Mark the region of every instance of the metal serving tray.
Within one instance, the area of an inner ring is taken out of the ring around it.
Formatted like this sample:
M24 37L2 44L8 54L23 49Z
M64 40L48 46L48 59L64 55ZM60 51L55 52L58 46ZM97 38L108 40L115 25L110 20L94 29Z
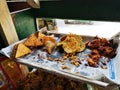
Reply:
M74 65L70 63L69 59L66 60L65 64L60 63L62 62L57 62L53 59L61 57L63 53L58 51L56 48L53 50L52 54L45 53L47 52L45 50L44 52L44 47L40 48L34 49L32 53L24 57L20 58L19 58L16 60L15 61L19 63L24 64L28 66L31 66L32 67L41 69L47 72L53 73L59 75L60 75L67 78L76 80L81 82L81 81L83 82L90 83L106 87L107 86L114 83L114 79L113 82L110 78L110 81L109 78L105 75L104 74L106 73L102 73L102 71L107 72L109 72L109 70L101 70L101 68L96 68L88 66L87 66L84 64L82 64L77 67ZM10 57L11 49L13 48L14 44L12 45L11 45L1 50L1 53L7 56L8 57ZM88 58L86 57L87 56L85 55L90 53L90 51L91 50L87 49L82 52L77 54L81 59L81 57L84 58ZM93 39L93 36L84 36L86 35L82 36L81 34L81 38L82 37L84 42L89 41ZM59 41L59 39L63 34L48 33L46 34L53 35L54 35L56 39L56 41ZM102 80L103 76L105 78L107 77L109 81L109 82L103 82ZM49 59L48 61L46 56L48 56L52 57L53 60L51 62ZM62 69L62 66L67 66L70 68L68 69ZM15 43L15 44L20 42L23 42L24 40L20 41ZM109 63L110 64L109 62L107 66L109 67Z

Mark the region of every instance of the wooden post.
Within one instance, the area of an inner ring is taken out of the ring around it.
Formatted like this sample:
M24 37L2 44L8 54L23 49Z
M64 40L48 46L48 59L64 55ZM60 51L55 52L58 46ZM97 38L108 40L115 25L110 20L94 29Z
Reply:
M38 0L26 0L29 5L33 7L31 8L40 8L40 1Z
M6 0L0 0L0 33L1 35L4 39L5 44L8 45L13 43L17 41L18 41L18 37L13 23L9 10L7 5Z
M18 36L16 32L16 30L13 23L12 18L9 11L6 1L7 0L0 0L0 33L2 37L3 39L4 37L4 41L6 45L9 45L17 41L18 41ZM26 76L29 71L27 66L23 65L20 64L21 71L22 71L24 76L26 77Z

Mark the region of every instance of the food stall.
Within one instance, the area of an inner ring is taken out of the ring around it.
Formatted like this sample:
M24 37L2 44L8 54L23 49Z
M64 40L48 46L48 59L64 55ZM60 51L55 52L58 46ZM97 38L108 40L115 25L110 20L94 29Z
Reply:
M88 1L88 3L84 2L77 4L78 1L73 1L68 4L67 1L57 1L51 2L46 3L41 1L41 8L33 9L30 8L30 12L34 13L34 21L36 21L36 18L47 17L53 18L56 22L57 29L53 30L48 30L45 28L36 29L35 31L31 31L28 36L24 36L18 41L17 33L21 30L18 23L19 23L15 17L11 18L9 12L8 8L6 8L6 13L7 17L5 20L9 23L3 23L6 22L1 20L1 24L2 36L5 40L6 47L1 49L1 53L7 57L13 59L15 62L21 64L22 70L27 66L36 68L40 70L31 71L35 74L28 74L26 81L26 83L20 85L29 90L32 88L35 90L41 87L45 88L50 86L44 86L44 84L50 80L48 84L50 84L52 88L56 89L65 90L69 87L69 88L77 90L81 89L85 90L84 85L88 88L91 84L96 90L98 86L101 90L111 88L111 90L119 87L120 82L119 81L119 68L118 70L119 62L119 35L120 37L119 28L119 22L98 22L100 20L109 20L107 21L119 20L119 18L114 18L114 20L112 16L105 17L106 14L103 14L103 18L97 13L96 9L92 9L89 16L85 14L82 10L89 10L88 6L92 3ZM85 4L86 3L86 8L82 5L80 10L83 12L78 14L74 16L75 11L74 9L77 9L79 4L81 5L81 3ZM15 56L19 47L20 52L25 53L25 57L21 56ZM47 11L43 11L43 7L45 10L47 6L50 7L50 10L54 10L47 14ZM91 16L93 11L96 11L96 17ZM56 78L55 81L58 80L57 82L54 82L54 74L55 75L61 77ZM46 73L51 74L43 78L44 74L41 73ZM42 83L42 79L44 79L47 78L46 82ZM75 18L79 20L79 23L76 24ZM62 87L61 84L64 80L65 78L65 83ZM33 87L29 82L36 83ZM5 5L2 6L7 6L6 1L3 0ZM55 12L54 13L55 9L59 9L59 12ZM63 17L65 11L67 11L66 16ZM54 85L50 83L52 83L51 78L53 78ZM98 7L93 3L93 7ZM20 49L21 46L25 49ZM65 8L64 11L60 9ZM26 29L22 31L27 32ZM33 77L38 75L40 77ZM93 60L96 60L97 55L97 62ZM70 6L72 9L68 9ZM73 15L70 15L71 11ZM62 18L60 19L54 19L56 18ZM15 29L14 24L17 27ZM106 52L110 50L110 53ZM80 88L75 85L79 86L80 83ZM61 13L58 17L57 15ZM97 19L98 21L93 21ZM91 50L94 48L96 50ZM23 67L22 65L27 65ZM32 80L28 82L27 80ZM55 83L57 85L55 88ZM72 6L76 5L76 7ZM14 37L11 35L15 35ZM48 4L51 6L46 5ZM9 26L11 29L10 31ZM96 43L94 43L97 42L97 46ZM26 50L25 51L20 50ZM31 3L30 6L31 8ZM52 23L47 23L50 24ZM28 26L29 27L30 23ZM27 29L29 32L28 28ZM51 48L53 49L48 49Z

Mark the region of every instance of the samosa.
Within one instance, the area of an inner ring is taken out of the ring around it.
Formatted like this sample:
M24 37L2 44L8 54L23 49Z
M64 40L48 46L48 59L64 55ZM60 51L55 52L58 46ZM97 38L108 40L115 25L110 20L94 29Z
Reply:
M16 58L18 58L26 55L32 52L29 48L22 43L19 43L15 45L14 46L11 53L10 58L14 60Z

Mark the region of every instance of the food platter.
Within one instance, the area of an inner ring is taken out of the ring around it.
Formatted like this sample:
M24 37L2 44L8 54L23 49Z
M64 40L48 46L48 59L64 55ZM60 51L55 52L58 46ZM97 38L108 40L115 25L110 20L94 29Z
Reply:
M100 65L97 67L92 67L88 65L86 65L86 61L88 57L87 57L91 52L91 50L87 48L81 52L77 53L76 56L80 58L83 58L79 60L83 63L77 66L71 63L69 58L67 58L62 62L63 61L59 59L62 57L63 57L63 49L56 47L54 48L50 54L46 52L45 47L37 47L32 50L32 53L29 54L23 57L17 58L15 61L19 63L34 67L34 68L38 68L43 70L47 72L53 73L64 76L65 77L77 80L78 81L82 81L95 84L102 86L108 86L110 83L104 82L101 81L101 78L104 77L106 78L112 83L119 84L120 84L120 82L115 79L119 77L116 75L113 76L116 72L115 73L113 69L112 71L110 70L114 68L112 64L115 62L111 59L110 58L110 62L106 63L106 65L107 69L102 69ZM10 55L13 48L15 44L20 43L25 41L26 39L23 40L18 42L17 42L7 47L2 49L1 52L3 54L10 58ZM47 35L53 35L57 43L58 42L59 42L61 36L63 36L63 34L47 33ZM84 43L85 42L90 41L95 37L91 36L80 35L82 38ZM107 58L105 57L103 57L100 59L107 60ZM111 74L112 73L112 77L110 76ZM116 69L115 66L114 69Z

